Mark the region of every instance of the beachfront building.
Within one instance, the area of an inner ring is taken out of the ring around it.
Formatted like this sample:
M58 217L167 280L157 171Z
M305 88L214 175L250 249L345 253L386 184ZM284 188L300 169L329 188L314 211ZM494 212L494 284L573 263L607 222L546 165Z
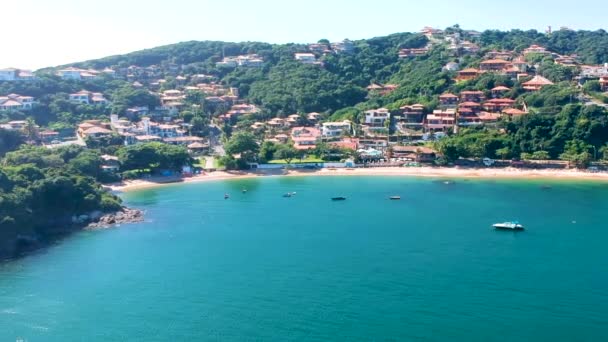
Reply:
M391 158L403 159L423 163L430 163L434 162L437 157L437 151L427 147L423 146L393 146L390 154Z
M0 110L6 111L17 110L29 110L33 108L35 103L34 98L30 96L26 96L15 94L10 94L6 96L0 96Z
M384 108L378 108L380 109L369 110L365 112L364 124L371 127L384 127L386 121L390 119L390 113L388 109Z
M310 127L296 127L292 128L290 137L294 144L294 148L298 150L307 150L316 148L317 143L321 137L321 132L319 129Z
M321 132L323 137L338 137L346 134L350 134L352 131L352 126L351 121L345 120L340 122L326 122L322 124Z
M69 94L69 100L76 103L96 105L105 105L109 104L109 102L102 93L91 92L86 90L82 90L76 93Z

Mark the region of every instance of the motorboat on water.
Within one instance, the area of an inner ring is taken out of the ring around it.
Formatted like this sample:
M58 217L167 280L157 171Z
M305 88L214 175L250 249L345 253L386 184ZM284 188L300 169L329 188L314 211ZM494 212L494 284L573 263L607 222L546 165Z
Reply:
M331 200L334 201L342 201L346 200L346 197L341 197L342 196L338 197L332 197Z
M511 222L496 223L492 226L496 229L515 230L523 230L524 226L518 222L516 221L509 221Z
M225 193L224 198L225 199L229 199L230 195L229 197L229 194Z
M402 198L399 196L390 196L389 199L392 200L399 200Z
M282 196L286 198L292 197L295 193L287 192L289 193L286 193Z

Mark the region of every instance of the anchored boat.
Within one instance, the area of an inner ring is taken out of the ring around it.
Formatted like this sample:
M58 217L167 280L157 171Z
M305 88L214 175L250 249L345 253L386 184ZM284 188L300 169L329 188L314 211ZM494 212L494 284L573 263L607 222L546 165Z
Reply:
M509 221L511 222L506 222L493 224L493 227L496 229L515 230L523 230L524 226L518 222L516 221Z

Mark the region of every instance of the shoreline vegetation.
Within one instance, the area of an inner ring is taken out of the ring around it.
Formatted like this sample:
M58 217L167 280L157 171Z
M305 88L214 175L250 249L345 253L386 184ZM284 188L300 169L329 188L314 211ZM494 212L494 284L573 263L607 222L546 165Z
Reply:
M508 179L536 179L559 180L557 179L608 181L608 173L584 171L580 170L548 169L541 170L535 169L522 169L509 167L505 168L474 168L452 167L414 167L410 168L381 167L377 168L330 168L315 170L282 169L276 170L261 170L246 172L216 171L188 177L153 177L146 179L131 180L105 186L114 192L127 192L154 188L179 183L192 183L210 181L219 181L226 180L284 176L292 177L299 176L386 176L452 178L468 178L489 179L493 178Z

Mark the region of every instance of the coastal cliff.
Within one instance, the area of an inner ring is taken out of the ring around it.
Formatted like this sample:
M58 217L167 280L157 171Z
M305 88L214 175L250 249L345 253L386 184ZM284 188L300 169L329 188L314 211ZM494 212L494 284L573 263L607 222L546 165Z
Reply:
M122 224L135 223L143 221L144 217L144 213L142 210L123 207L122 206L119 210L107 213L96 211L90 213L77 216L57 218L50 220L41 226L26 230L21 230L18 232L10 230L0 230L0 260L10 259L20 257L27 253L47 246L61 238L78 231L85 229L89 230L110 228Z

